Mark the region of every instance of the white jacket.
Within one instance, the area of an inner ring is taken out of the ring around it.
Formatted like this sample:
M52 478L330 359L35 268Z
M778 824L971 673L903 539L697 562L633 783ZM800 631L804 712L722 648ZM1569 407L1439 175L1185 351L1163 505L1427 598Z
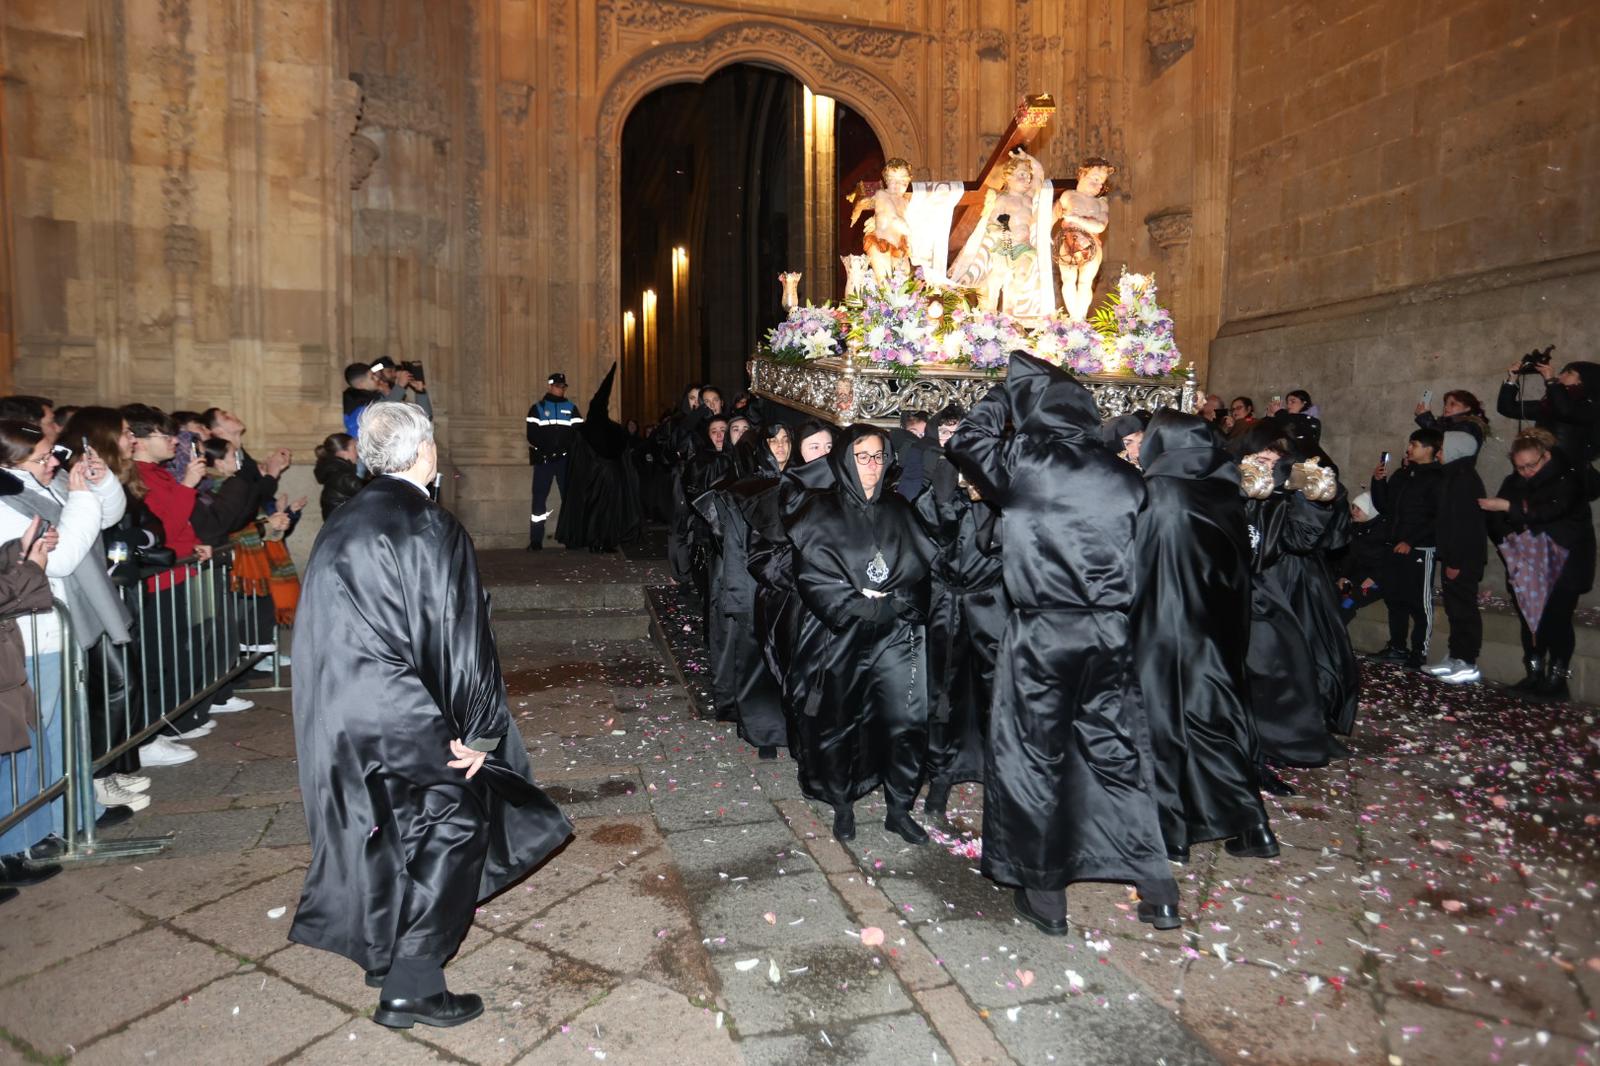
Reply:
M97 485L75 492L66 491L67 471L59 471L50 485L41 485L28 470L14 469L13 473L24 486L24 490L55 499L62 506L60 519L56 526L60 541L48 557L46 571L54 594L58 600L64 597L62 578L71 574L84 563L102 531L118 522L127 509L124 489L116 477L109 474ZM59 625L52 613L38 616L37 626L27 617L16 619L28 654L47 654L61 651ZM33 518L17 510L0 498L0 544L22 538ZM33 641L37 629L38 647Z

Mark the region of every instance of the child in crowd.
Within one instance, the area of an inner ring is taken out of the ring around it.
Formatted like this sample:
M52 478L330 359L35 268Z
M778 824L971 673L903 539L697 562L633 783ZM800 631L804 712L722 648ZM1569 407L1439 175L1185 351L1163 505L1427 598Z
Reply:
M1390 546L1389 578L1383 593L1389 611L1389 644L1375 657L1382 661L1400 662L1419 670L1425 662L1431 633L1432 610L1431 581L1444 472L1438 460L1443 436L1434 429L1417 429L1409 438L1405 465L1391 477L1384 462L1374 470L1371 495L1380 512L1389 517L1387 542Z
M1488 495L1475 466L1481 441L1470 429L1451 429L1442 434L1442 475L1436 539L1443 605L1450 624L1447 658L1425 671L1453 685L1479 682L1482 675L1476 664L1482 641L1482 624L1477 601L1478 588L1487 562L1487 520L1477 501Z
M1351 541L1336 563L1336 585L1340 594L1341 615L1347 627L1361 608L1382 599L1392 550L1386 534L1387 525L1368 492L1363 492L1351 500Z

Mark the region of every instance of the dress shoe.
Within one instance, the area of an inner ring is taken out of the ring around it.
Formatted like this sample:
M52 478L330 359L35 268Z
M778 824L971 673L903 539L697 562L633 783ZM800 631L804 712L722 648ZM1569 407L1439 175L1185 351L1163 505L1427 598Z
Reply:
M368 987L381 989L390 971L386 970L367 970L364 977L365 983Z
M1059 919L1046 918L1033 910L1028 901L1025 888L1014 888L1013 900L1014 908L1018 916L1033 925L1047 936L1064 936L1068 932L1069 924L1065 918Z
M1266 824L1259 824L1224 842L1228 854L1238 857L1273 858L1278 857L1280 853L1279 843L1272 829Z
M54 864L28 864L20 854L0 856L0 886L17 888L34 886L52 878L61 872L62 868Z
M51 834L42 841L28 849L27 856L28 860L35 863L48 862L66 853L67 849L65 840L55 834Z
M462 1024L481 1015L485 1005L477 994L456 994L445 991L429 997L414 999L382 999L372 1019L377 1023L392 1028L410 1028L416 1023L439 1027L450 1027Z
M914 821L908 810L890 809L884 824L885 829L898 835L909 843L915 845L926 844L930 839L923 827Z
M1153 904L1140 901L1137 906L1137 915L1139 920L1159 930L1168 930L1180 928L1181 922L1176 906L1168 904Z
M758 759L765 761L777 760L777 747L774 745L763 745L758 747Z
M134 813L131 808L124 806L107 807L104 814L97 818L95 824L97 829L109 829L123 824L132 819Z
M853 808L849 807L835 808L832 834L837 841L846 842L854 839L856 835L856 828Z
M1258 769L1260 787L1262 791L1277 797L1288 797L1298 795L1298 791L1271 769L1263 766Z
M1190 849L1187 845L1176 848L1168 847L1166 852L1168 860L1173 863L1183 864L1189 862L1191 857Z
M1379 662L1404 663L1409 656L1409 652L1404 648L1388 645L1377 652L1370 654L1367 658Z
M924 800L923 808L925 816L933 821L948 822L947 807L951 789L948 785L930 784Z

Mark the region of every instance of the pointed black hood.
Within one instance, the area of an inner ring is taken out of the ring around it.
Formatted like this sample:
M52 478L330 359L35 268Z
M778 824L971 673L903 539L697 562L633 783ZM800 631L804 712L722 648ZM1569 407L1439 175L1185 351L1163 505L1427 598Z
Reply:
M1099 441L1101 418L1091 393L1066 372L1050 364L1021 352L1013 352L1005 382L1013 420L1018 430L1031 436L1077 442Z
M1215 478L1237 486L1240 482L1239 468L1226 452L1217 446L1209 425L1202 418L1172 410L1162 410L1155 413L1146 429L1140 449L1140 461L1146 478L1168 477L1192 480Z

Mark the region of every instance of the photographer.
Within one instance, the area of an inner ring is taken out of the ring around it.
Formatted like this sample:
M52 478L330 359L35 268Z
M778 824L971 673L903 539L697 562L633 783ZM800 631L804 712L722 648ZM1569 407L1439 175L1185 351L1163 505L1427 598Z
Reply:
M1556 445L1583 477L1589 500L1600 494L1600 478L1586 470L1600 452L1600 364L1579 361L1565 364L1558 373L1554 370L1548 349L1529 353L1508 369L1508 375L1499 392L1497 410L1500 415L1523 422L1532 421L1537 428L1547 430L1554 437ZM1536 401L1521 399L1521 378L1534 373L1545 379L1545 395Z

